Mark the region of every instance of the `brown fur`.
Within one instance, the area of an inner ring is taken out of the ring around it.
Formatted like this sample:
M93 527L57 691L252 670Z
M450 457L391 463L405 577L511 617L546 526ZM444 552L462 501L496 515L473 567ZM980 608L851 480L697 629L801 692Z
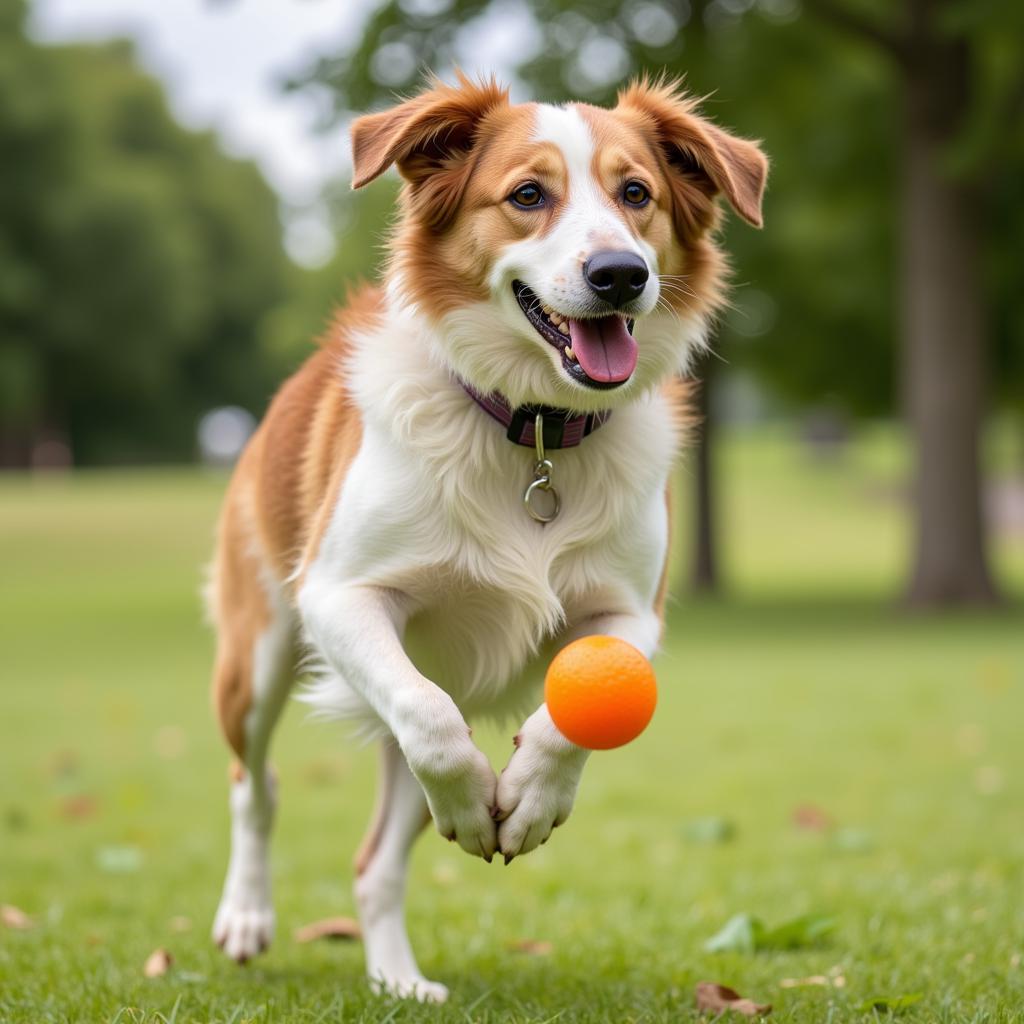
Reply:
M352 297L344 314L336 316L319 350L282 386L236 467L222 511L214 567L213 615L219 636L213 683L214 705L220 725L233 751L245 760L245 719L252 704L252 654L257 639L269 626L271 613L263 573L269 570L278 584L294 591L290 578L315 553L347 469L358 450L362 430L357 407L349 400L343 376L350 331L370 325L379 316L381 299L378 289L366 288Z

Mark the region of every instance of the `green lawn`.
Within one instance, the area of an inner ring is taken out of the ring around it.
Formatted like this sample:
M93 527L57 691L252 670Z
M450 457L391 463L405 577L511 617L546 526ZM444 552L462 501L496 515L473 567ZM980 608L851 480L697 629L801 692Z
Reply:
M887 435L868 436L838 465L817 464L779 435L732 439L724 452L731 600L718 604L675 603L660 669L661 704L648 733L626 749L593 756L571 821L544 848L505 867L468 858L430 832L416 849L409 903L410 929L424 969L453 988L451 1003L434 1009L377 1000L365 988L358 945L295 943L293 928L316 918L352 912L350 860L370 810L374 756L333 727L305 721L299 706L288 714L276 750L283 799L276 845L277 941L269 954L244 969L227 962L207 939L226 859L226 757L208 709L207 680L212 640L200 622L198 592L223 478L194 471L80 474L68 480L0 481L0 899L32 915L34 928L0 930L0 1021L608 1021L692 1021L694 985L719 980L774 1008L773 1020L825 1023L876 1019L857 1007L872 996L924 995L899 1021L1024 1022L1024 635L1020 605L990 617L906 617L894 606L906 541L897 493L902 454ZM836 929L817 946L787 951L706 953L703 943L742 911L773 925L807 912L834 915ZM1011 591L1024 593L1024 537L998 543L999 570ZM735 830L725 843L696 842L692 821L725 818ZM141 965L158 945L172 950L176 965L164 978L144 979ZM835 967L846 986L779 987L782 980L827 974ZM825 830L796 827L793 811L802 805L831 819ZM484 747L503 764L511 737L484 731ZM551 943L545 956L513 951L520 939Z

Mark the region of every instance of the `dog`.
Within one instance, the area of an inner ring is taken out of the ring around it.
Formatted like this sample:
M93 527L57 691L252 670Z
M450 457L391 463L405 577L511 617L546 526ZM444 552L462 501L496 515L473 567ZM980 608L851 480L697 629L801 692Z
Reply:
M351 126L355 189L395 166L404 181L382 286L361 289L335 318L315 353L280 389L235 467L220 516L209 603L218 638L213 684L215 712L235 758L230 789L231 855L212 936L230 957L242 962L268 947L274 927L268 860L276 784L266 762L271 733L297 676L312 677L302 694L321 714L352 720L381 743L377 808L356 860L355 891L371 985L381 993L440 1003L447 988L422 976L403 926L406 863L412 843L431 819L441 835L488 862L499 852L507 862L538 847L568 818L588 753L562 737L537 694L544 667L559 648L584 634L613 634L651 657L662 633L669 531L668 478L686 429L685 374L723 300L727 265L716 241L720 195L747 221L759 228L767 162L758 145L714 126L675 82L642 78L622 89L615 108L510 102L507 89L459 75L385 111L360 117ZM469 721L526 715L500 777L473 743Z

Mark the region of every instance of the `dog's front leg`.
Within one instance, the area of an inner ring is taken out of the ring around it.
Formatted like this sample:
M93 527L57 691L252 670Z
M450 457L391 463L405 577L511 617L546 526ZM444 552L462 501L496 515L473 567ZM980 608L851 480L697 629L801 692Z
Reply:
M403 650L400 637L407 617L404 596L382 588L339 584L310 574L300 590L299 604L310 639L331 668L362 696L395 737L411 771L424 790L433 820L441 834L472 854L490 861L496 848L496 827L491 814L495 799L496 777L485 755L471 741L469 728L451 697L417 670Z
M531 851L546 841L554 828L562 824L570 814L579 782L589 751L570 743L556 728L545 704L527 719L515 739L515 751L498 781L497 796L498 844L507 864L516 856ZM657 646L661 625L657 615L652 612L647 614L613 614L591 617L575 625L565 636L565 644L586 635L603 634L626 640L650 658Z

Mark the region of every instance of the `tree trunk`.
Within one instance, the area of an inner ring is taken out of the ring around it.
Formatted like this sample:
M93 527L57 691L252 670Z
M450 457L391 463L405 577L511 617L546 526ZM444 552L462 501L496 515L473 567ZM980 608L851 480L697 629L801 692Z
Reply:
M692 592L701 595L717 594L720 589L717 552L716 505L713 484L713 450L714 424L710 405L710 386L711 370L710 361L706 364L704 377L697 386L697 412L700 419L694 462L693 493L693 525L690 579Z
M969 55L966 41L940 37L933 0L909 0L911 35L903 67L905 91L903 225L903 384L907 419L914 446L913 518L914 526L913 566L906 600L916 606L992 603L997 598L987 559L979 447L983 419L986 367L984 300L979 275L980 244L974 194L968 185L949 176L943 166L944 150L958 128L969 98Z

